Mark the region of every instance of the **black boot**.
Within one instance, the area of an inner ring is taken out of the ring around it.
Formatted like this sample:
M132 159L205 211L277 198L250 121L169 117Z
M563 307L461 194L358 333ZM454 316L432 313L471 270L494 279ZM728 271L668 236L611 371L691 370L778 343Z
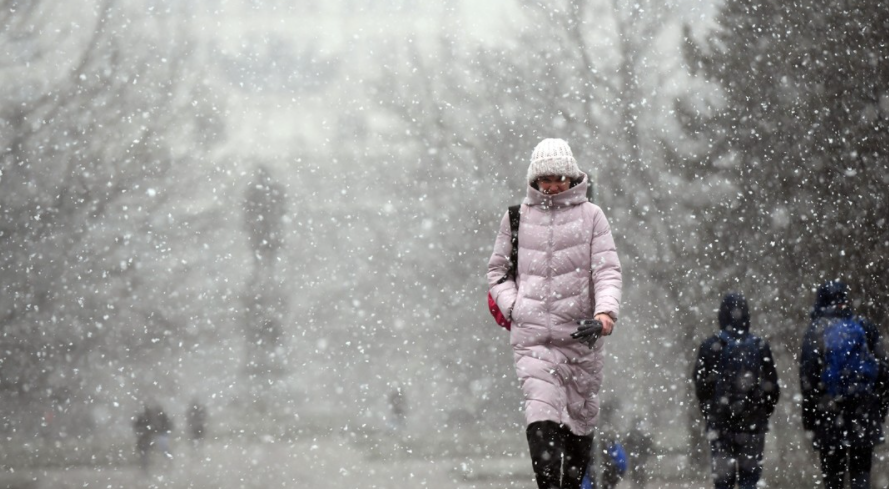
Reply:
M539 489L560 489L561 466L563 447L563 436L559 424L551 421L543 421L530 424L526 431L536 481Z
M592 436L579 436L572 433L565 427L551 421L534 422L529 425L526 432L533 466L537 483L539 489L580 489L583 476L590 459L590 452L593 440ZM563 456L564 458L564 474L562 474L563 468Z
M590 465L591 451L593 444L593 435L583 436L579 436L572 433L566 428L562 428L565 430L564 447L564 463L562 485L562 489L580 489L582 484L582 480L585 473ZM595 478L595 474L591 474L591 481Z

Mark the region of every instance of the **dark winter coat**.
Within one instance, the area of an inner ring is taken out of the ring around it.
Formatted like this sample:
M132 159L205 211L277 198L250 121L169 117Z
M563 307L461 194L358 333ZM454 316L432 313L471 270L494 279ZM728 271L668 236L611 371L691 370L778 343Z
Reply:
M146 414L149 424L149 429L155 434L168 434L172 432L173 428L173 424L170 418L162 408L158 407L155 407L146 409Z
M878 329L868 320L858 317L864 329L870 351L875 354L879 367L875 391L853 399L833 398L827 394L822 379L824 362L822 350L824 319L831 320L855 317L853 310L846 305L846 286L839 282L831 282L821 287L811 314L811 322L804 336L800 358L800 371L803 425L805 430L814 432L816 447L859 446L873 446L885 440L882 426L889 404L889 364Z
M643 467L651 456L655 454L655 447L653 437L648 433L635 426L628 433L625 438L624 446L630 461L630 467L632 471L639 467Z
M774 410L780 395L777 371L768 342L761 338L753 336L758 344L761 356L759 387L752 390L748 401L755 407L749 418L750 423L740 428L717 407L716 390L721 371L721 352L726 343L717 333L704 341L699 350L694 372L695 389L702 413L707 422L708 429L723 432L746 432L761 433L768 430L768 419ZM732 336L750 335L750 317L746 299L739 293L730 293L724 297L718 316L720 329Z

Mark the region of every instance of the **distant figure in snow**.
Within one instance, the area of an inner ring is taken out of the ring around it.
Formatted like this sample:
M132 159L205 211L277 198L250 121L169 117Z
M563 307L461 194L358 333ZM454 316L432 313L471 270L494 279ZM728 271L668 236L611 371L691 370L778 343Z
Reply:
M400 431L404 429L406 425L407 409L407 402L403 386L396 385L390 392L388 398L391 415L389 422L390 429L394 431Z
M136 447L141 469L146 473L149 469L151 453L155 447L159 450L165 460L172 460L173 456L170 447L170 434L173 428L172 422L162 407L156 404L146 404L142 412L135 419L133 424L137 440Z
M516 369L525 399L526 434L537 484L540 489L579 489L589 460L598 413L598 395L604 372L604 341L596 339L611 334L619 313L622 282L621 268L608 220L601 209L587 200L588 176L579 169L568 143L560 139L544 139L533 149L526 179L526 195L519 210L517 232L517 262L513 271L511 260L514 240L510 212L504 213L489 262L487 275L491 300L509 322Z
M804 336L800 361L803 427L809 434L820 457L823 481L826 489L841 489L848 472L851 488L856 489L869 488L874 446L884 441L883 423L889 408L889 365L879 329L867 319L855 314L848 298L848 285L839 281L830 281L819 287L811 315L811 322Z
M149 460L153 437L151 422L149 418L149 407L146 405L142 412L138 414L134 420L133 425L136 438L136 451L140 468L143 472L147 472L149 468Z
M170 446L170 438L173 428L173 424L168 415L160 405L155 405L150 412L151 425L154 436L154 441L165 460L172 460L173 456Z
M646 465L649 458L655 454L655 446L653 438L646 426L645 420L641 417L638 417L633 420L632 427L625 437L624 446L628 457L629 475L634 487L638 489L644 488L648 483L648 475L646 471Z
M191 403L186 414L186 419L193 446L198 447L203 440L206 434L206 421L207 415L205 406L196 399L194 399Z
M706 425L710 442L712 475L716 489L728 489L737 486L743 489L754 489L761 476L765 436L768 426L768 420L774 409L780 394L777 371L768 342L750 333L750 316L747 301L741 293L729 293L724 296L718 314L720 332L705 340L699 350L694 371L695 390Z
M628 467L628 460L625 448L614 430L609 428L601 432L597 458L602 460L601 489L614 489L623 478L627 471Z

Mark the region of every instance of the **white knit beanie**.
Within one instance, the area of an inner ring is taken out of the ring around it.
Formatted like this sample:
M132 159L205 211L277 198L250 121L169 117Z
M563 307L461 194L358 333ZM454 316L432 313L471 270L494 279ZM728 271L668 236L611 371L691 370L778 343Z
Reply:
M575 159L567 142L561 139L549 138L541 141L533 150L527 176L528 182L533 184L540 176L564 176L573 180L581 178L582 174L578 167Z

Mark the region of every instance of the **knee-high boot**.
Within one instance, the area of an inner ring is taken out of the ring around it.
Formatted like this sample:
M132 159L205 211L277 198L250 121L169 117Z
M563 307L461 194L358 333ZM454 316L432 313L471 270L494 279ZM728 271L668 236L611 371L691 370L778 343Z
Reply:
M539 489L560 489L561 470L563 446L563 434L558 423L547 421L531 423L526 431L536 481Z

